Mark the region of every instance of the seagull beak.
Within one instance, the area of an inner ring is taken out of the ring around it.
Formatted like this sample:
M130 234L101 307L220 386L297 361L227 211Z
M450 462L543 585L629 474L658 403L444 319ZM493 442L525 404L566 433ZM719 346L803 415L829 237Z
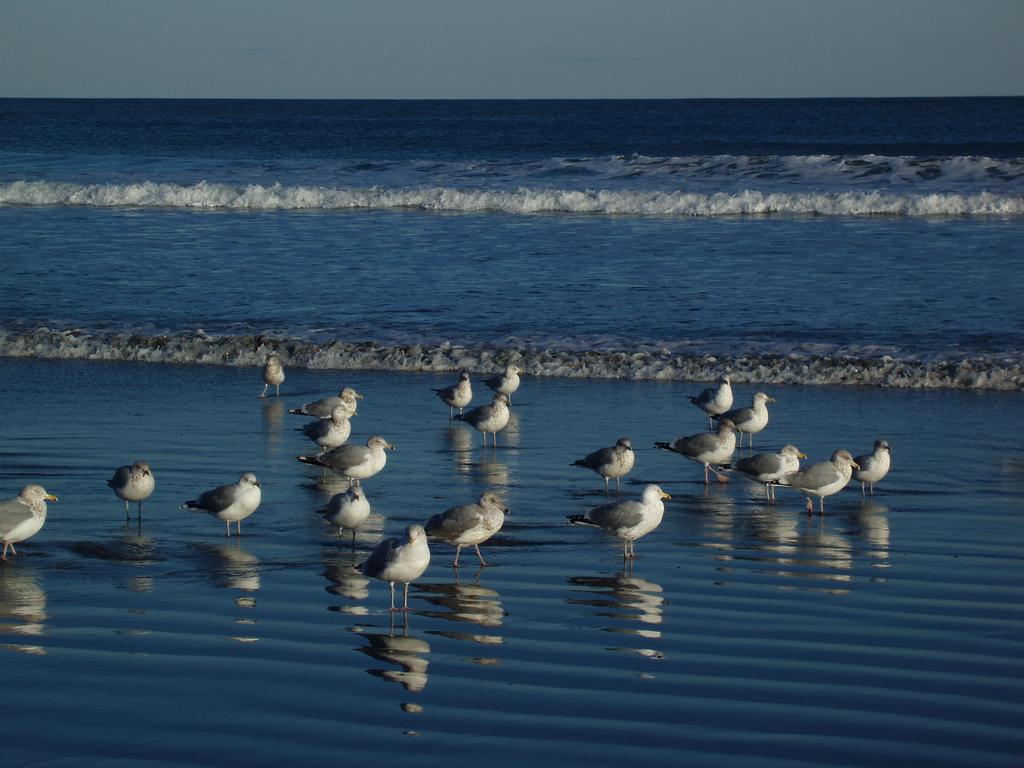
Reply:
M390 450L394 451L396 448L394 444L387 443L385 447Z
M799 451L797 455L799 459L807 459L807 455Z
M856 469L860 470L861 468L855 461L851 461L850 463L853 468Z
M353 396L357 399L364 399L364 396L361 394L357 393Z
M672 498L671 495L666 492L662 491L661 494L661 498L666 500Z
M46 494L44 497L45 500L54 502L58 501L58 497L56 495L50 494Z

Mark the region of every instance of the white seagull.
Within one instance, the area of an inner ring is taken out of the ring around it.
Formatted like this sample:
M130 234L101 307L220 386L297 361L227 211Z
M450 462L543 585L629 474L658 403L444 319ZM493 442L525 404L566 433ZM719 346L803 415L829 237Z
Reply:
M456 546L456 550L453 567L458 567L460 553L463 546L473 546L477 555L481 566L487 566L479 550L479 544L489 539L502 527L508 507L503 504L498 494L492 491L487 491L481 495L476 503L457 506L431 517L424 525L426 533L429 537L441 540Z
M450 421L454 416L454 408L458 408L462 415L463 409L472 401L472 388L469 374L466 372L462 372L457 383L453 385L440 389L433 390L443 402L450 406Z
M609 479L616 479L617 493L621 493L620 478L626 475L634 467L635 455L629 438L623 437L618 440L614 446L602 448L589 454L585 457L574 462L571 466L580 466L591 470L605 479L606 495L610 492L609 487Z
M725 376L721 378L719 386L704 389L698 396L689 398L692 403L709 415L709 427L711 427L711 417L723 414L730 409L733 403L733 394L729 377Z
M516 392L520 385L520 374L526 372L514 364L508 364L502 374L497 374L483 381L485 385L496 393L504 394L508 396L508 402L511 403L511 395Z
M891 463L891 451L889 443L884 439L877 439L874 444L872 453L856 457L854 461L860 467L852 475L853 479L861 482L862 495L865 495L865 485L869 492L872 496L874 484L878 482L886 476L890 469Z
M338 396L332 396L304 404L300 408L288 409L290 414L313 416L319 418L325 418L330 417L334 407L341 405L345 407L349 418L357 414L357 400L363 399L363 396L350 387L345 387L340 391Z
M394 450L394 446L378 435L372 435L364 446L352 445L344 445L322 454L311 456L298 456L297 459L301 462L327 468L351 481L359 481L367 479L379 473L385 466L387 459L386 450Z
M332 496L326 509L320 511L325 515L326 522L339 529L339 534L346 529L351 530L353 548L355 544L356 531L367 519L371 510L370 504L360 485L352 485L345 491Z
M774 487L783 476L799 471L800 465L800 460L807 458L795 445L787 444L782 447L778 453L760 453L746 458L742 458L730 465L723 465L723 469L733 469L764 485L768 502L772 504L775 500Z
M351 423L348 417L348 408L343 405L336 405L332 410L329 418L319 419L308 423L298 430L315 443L321 448L321 453L331 450L344 444L350 435L351 431Z
M620 500L593 508L585 515L572 515L567 518L571 523L599 527L623 542L623 551L624 559L636 558L635 541L653 530L661 523L664 512L663 500L672 498L657 485L651 484L645 487L639 502L632 500Z
M406 528L404 538L387 538L378 544L360 568L365 576L389 582L391 597L391 611L396 612L394 588L396 582L404 584L404 597L402 611L408 611L408 594L409 584L424 573L430 561L430 553L424 528L420 525L411 525Z
M837 493L849 483L853 469L860 469L851 454L845 449L839 449L833 453L830 461L818 463L793 473L783 476L778 483L782 485L788 485L804 493L807 498L807 513L813 512L812 495L819 497L819 513L824 514L824 498Z
M751 407L733 409L713 418L719 420L727 418L732 421L740 434L739 441L742 448L742 433L748 434L750 447L752 449L753 435L761 431L767 426L769 418L766 402L775 402L774 398L762 392L758 392L754 394Z
M129 518L129 501L138 503L138 516L141 520L142 508L142 502L148 498L153 492L155 487L155 480L148 461L137 461L133 464L122 466L117 468L112 478L107 481L108 486L112 488L116 495L125 502L126 518Z
M261 500L261 486L254 473L246 472L240 476L239 481L235 484L221 486L201 494L197 499L186 501L180 508L200 512L204 512L226 523L226 536L231 536L230 527L232 522L236 523L237 532L240 536L240 523L249 516L259 507Z
M268 389L271 385L275 386L275 390L276 396L280 397L280 385L285 381L285 375L283 365L280 359L277 355L270 355L266 362L263 371L264 388L259 398L264 399Z
M713 471L720 482L727 482L727 478L720 474L715 467L729 461L736 448L736 440L734 424L730 419L720 419L717 432L707 432L678 438L670 443L656 442L655 446L681 455L689 459L704 465L704 483L708 485L708 470Z
M26 540L37 533L44 526L47 510L46 501L58 501L57 497L49 493L38 484L28 484L22 488L20 494L16 497L0 502L0 539L4 543L0 559L7 560L8 549L17 556L14 544Z
M487 434L491 433L493 437L493 443L496 448L496 434L507 426L510 417L509 402L509 395L499 392L494 395L492 403L477 407L464 414L459 414L454 418L468 423L483 434L485 448L487 444Z

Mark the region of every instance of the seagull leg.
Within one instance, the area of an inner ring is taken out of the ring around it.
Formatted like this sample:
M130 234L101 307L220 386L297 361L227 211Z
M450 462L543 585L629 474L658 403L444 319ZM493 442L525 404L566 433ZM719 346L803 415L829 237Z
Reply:
M474 545L475 550L479 560L481 566L487 566L487 564L484 560L480 551L478 545Z
M459 557L461 550L462 546L461 544L457 546L455 557L453 564L453 568L458 568L459 562L458 564Z
M9 546L9 542L4 542L2 555L0 555L0 560L7 561L7 553Z
M142 514L142 501L138 501L138 518L141 522Z
M616 477L617 493L619 495L621 495L621 491L620 478Z
M807 513L809 514L813 513L813 503L810 496L806 496L806 505Z
M407 581L404 585L403 596L404 594L403 608L403 612L408 612L409 609L408 604L408 598L409 584Z
M705 463L704 466L704 484L707 485L709 484L708 473L709 465Z
M240 520L236 522L237 531L237 535L240 536Z
M263 399L265 397L269 384L265 383L263 390L259 396L259 399Z
M279 385L275 385L275 389L276 397L280 398L280 385L278 384Z
M822 497L819 497L819 514L822 515L824 514L824 496L820 496Z
M226 537L230 537L231 533L230 532L230 521L225 521L226 523Z
M389 582L390 594L391 600L390 611L392 614L396 611L395 602L394 586L394 582Z

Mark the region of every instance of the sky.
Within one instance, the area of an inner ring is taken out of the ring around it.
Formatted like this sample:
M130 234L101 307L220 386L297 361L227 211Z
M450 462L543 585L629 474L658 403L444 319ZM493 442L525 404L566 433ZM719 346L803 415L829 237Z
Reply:
M1024 95L1024 0L503 0L0 0L0 97L319 98L670 98Z

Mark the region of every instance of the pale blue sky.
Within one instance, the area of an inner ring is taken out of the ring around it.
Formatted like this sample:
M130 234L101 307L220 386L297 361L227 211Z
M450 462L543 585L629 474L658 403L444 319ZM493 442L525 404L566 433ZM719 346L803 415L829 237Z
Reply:
M0 0L0 96L76 97L453 98L541 98L1024 95L1024 0L467 0Z

